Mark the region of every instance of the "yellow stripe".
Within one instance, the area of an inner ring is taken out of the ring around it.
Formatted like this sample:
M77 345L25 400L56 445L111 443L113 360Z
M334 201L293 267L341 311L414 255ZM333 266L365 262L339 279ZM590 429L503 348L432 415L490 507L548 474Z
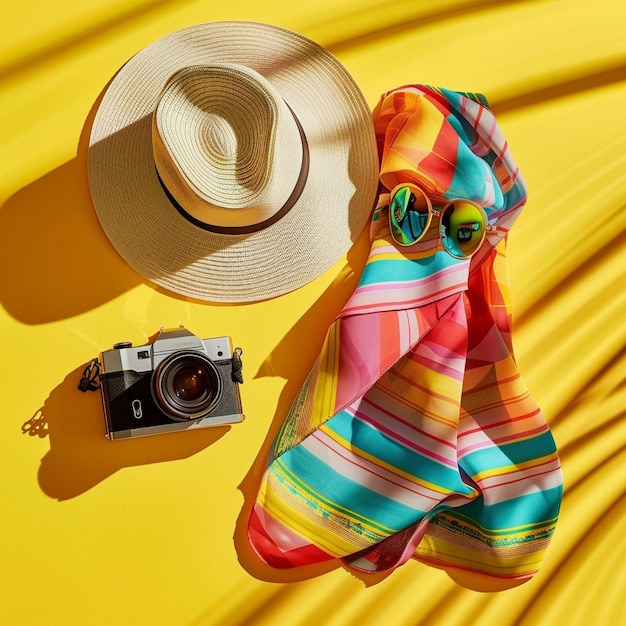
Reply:
M500 476L504 476L535 467L543 464L547 464L558 459L558 453L555 452L543 457L538 457L525 462L518 463L518 464L489 469L479 473L472 475L473 480L478 481L488 478Z
M461 382L451 377L431 369L426 369L423 365L416 363L405 357L402 362L396 365L379 381L378 386L382 391L414 412L438 423L458 428L458 399L461 393ZM419 385L413 381L419 380Z
M459 545L426 535L419 544L415 554L418 558L435 559L446 564L459 566L491 574L495 576L505 576L510 577L533 573L538 570L546 552L544 548L512 556L505 556L497 550L493 551L486 548L484 553L466 549Z
M291 472L287 466L279 460L275 462L273 467L275 474L282 476L282 480L277 477L277 485L284 489L292 488L302 497L305 502L314 503L316 508L328 519L333 520L344 528L347 528L346 521L378 540L396 531L395 530L379 522L358 514L351 510L341 506L314 489L307 483L302 482L299 477ZM337 521L341 517L341 522Z
M274 462L273 471L282 476L282 480L302 496L303 500L294 499L278 477L269 474L260 487L257 501L260 506L282 524L317 547L336 557L340 557L359 551L391 534L393 530L385 527L375 528L369 524L361 517L356 521L346 513L345 517L340 510L326 506L322 497L308 486L306 491L293 482L292 477L285 466ZM341 521L349 522L363 532L359 544L332 531L333 525L338 531L342 530L353 539L359 539L359 533ZM290 505L290 501L301 503L301 509ZM302 513L302 509L311 512L308 516ZM323 518L324 524L319 523Z
M263 499L259 502L264 510L284 526L305 539L315 546L336 558L340 558L358 551L364 547L345 541L340 537L334 534L326 533L320 536L319 531L323 531L324 527L303 516L300 512L293 508L288 506L282 497L273 493L272 489L266 489L258 496Z
M391 249L385 252L376 252L377 248L387 248L394 245L391 235L379 238L372 243L371 251L368 260L368 264L383 260L395 260L402 261L408 259L410 260L421 259L432 256L432 249L427 249L420 251L411 251L405 250L401 252L395 249Z
M507 535L515 535L519 537L536 535L539 530L547 533L553 530L557 522L558 516L546 520L542 520L531 524L531 522L517 526L495 529L488 528L482 525L474 518L464 514L457 507L449 510L451 514L449 515L445 512L438 514L442 518L455 520L462 520L470 528L477 529L486 537L495 537L500 538Z
M340 319L330 326L320 357L318 375L314 394L311 415L311 420L313 425L321 424L334 414L337 394L338 368L339 353Z

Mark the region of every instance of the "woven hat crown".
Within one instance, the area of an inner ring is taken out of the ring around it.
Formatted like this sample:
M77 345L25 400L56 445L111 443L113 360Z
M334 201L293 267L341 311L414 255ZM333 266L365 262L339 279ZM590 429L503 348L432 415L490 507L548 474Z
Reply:
M170 77L161 94L152 119L153 148L156 168L163 184L179 205L194 218L205 224L227 227L246 227L264 222L281 210L297 188L302 187L304 151L303 140L296 121L285 102L267 80L251 68L232 63L187 66Z

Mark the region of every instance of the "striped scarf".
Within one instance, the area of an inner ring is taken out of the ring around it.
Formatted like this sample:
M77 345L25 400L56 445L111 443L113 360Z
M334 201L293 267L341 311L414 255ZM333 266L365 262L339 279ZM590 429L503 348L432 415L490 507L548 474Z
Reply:
M370 573L395 568L412 557L454 573L462 584L474 588L506 588L530 578L537 570L556 523L563 489L558 456L547 422L519 376L511 344L510 305L505 268L505 236L526 201L526 188L495 118L481 96L411 85L384 94L373 114L381 158L381 193L371 221L371 250L357 289L328 331L322 351L276 437L249 524L249 540L263 560L276 567L295 567L339 557L347 566ZM437 227L411 247L398 249L390 235L387 215L390 189L407 182L420 186L437 207L453 198L467 198L483 206L494 229L472 259L457 260L439 248Z

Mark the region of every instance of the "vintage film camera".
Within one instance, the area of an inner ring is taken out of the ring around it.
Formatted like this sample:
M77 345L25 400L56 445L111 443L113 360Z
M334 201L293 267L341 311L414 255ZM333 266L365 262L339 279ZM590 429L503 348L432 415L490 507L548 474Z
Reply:
M230 337L201 339L180 325L177 329L161 329L146 345L135 347L127 342L116 344L113 349L102 352L99 361L99 374L106 427L106 438L114 440L177 431L195 429L242 422L245 418L242 412L239 385L243 380L241 374L241 348L233 350Z

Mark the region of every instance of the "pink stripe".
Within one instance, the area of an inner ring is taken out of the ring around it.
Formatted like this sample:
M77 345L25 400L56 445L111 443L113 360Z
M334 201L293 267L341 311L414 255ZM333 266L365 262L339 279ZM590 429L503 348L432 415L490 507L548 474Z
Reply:
M428 304L464 290L466 286L466 281L451 285L434 293L430 293L428 297L418 298L407 300L399 296L394 300L378 301L370 300L361 304L357 304L344 308L340 315L342 317L355 312L364 312L369 310L376 311L390 310L411 308Z
M458 569L463 571L485 575L485 570L477 567L462 566L458 562L459 556L453 553L449 555L442 554L440 557L434 557L426 556L420 553L416 558L421 562L427 564L431 564L436 567L445 569L451 565ZM502 572L492 573L487 574L493 578L506 580L529 579L538 572L537 567L510 574L507 574ZM448 560L444 559L447 555L451 558Z
M497 422L481 424L471 429L465 429L463 427L459 433L459 438L468 436L503 426L508 426L517 422L521 422L541 414L541 409L537 407L533 410L514 417L508 417ZM491 407L484 407L472 413L476 415L490 411L495 411L500 412L502 405L503 404L499 403ZM517 401L514 398L508 401L505 401L507 405L513 404Z
M539 477L555 479L555 473L559 468L559 466L546 469L545 471L533 473L508 482L503 482L496 485L486 486L482 484L482 481L476 481L480 488L481 492L492 492L489 499L489 503L502 502L515 499L523 493L527 492L527 484L522 490L510 488L519 483L528 483L529 480L534 479L538 482ZM504 492L498 497L493 498L496 490ZM561 481L558 479L554 486L560 485ZM541 485L540 489L542 490L546 487Z
M429 358L422 355L411 356L414 361L427 368L433 371L446 376L460 382L462 382L464 375L463 369L456 368L448 364L442 363L435 358Z
M391 418L400 422L408 428L438 443L447 446L453 450L457 449L455 443L439 437L437 437L426 431L417 427L413 424L391 413L391 412L380 405L375 403L370 398L366 397L361 401L368 404L381 413ZM371 423L375 425L375 420L371 417Z
M521 440L530 438L532 436L540 434L545 432L549 429L547 424L543 424L533 429L524 431L519 433L514 433L510 435L497 438L493 439L492 441L497 444L503 444L508 442Z
M353 414L356 418L373 426L393 439L428 458L432 459L453 468L457 468L457 463L448 459L441 455L437 454L430 450L416 444L410 440L400 435L392 429L387 427L373 419L361 411L355 410Z
M438 503L441 498L428 495L428 494L418 490L418 486L414 483L410 481L402 479L397 475L380 468L374 464L369 462L356 454L351 452L339 444L333 439L320 431L314 431L311 437L338 457L354 467L389 484L393 485L419 497ZM366 481L356 480L357 476L347 476L352 480L373 490L389 498L393 497L388 493L381 489L373 489L374 486ZM310 450L311 453L318 457L314 450ZM375 468L380 471L375 471L371 468ZM385 475L378 472L383 471ZM397 495L394 499L398 500Z
M448 346L432 341L427 338L423 341L421 346L428 354L423 355L428 360L433 360L456 372L464 372L466 365L466 353L459 352ZM449 362L456 363L458 367L451 365L445 365ZM420 349L416 355L417 356L422 354L423 350ZM463 332L463 338L467 335ZM461 324L464 320L460 320Z
M558 458L554 458L528 467L523 470L519 470L514 472L505 472L498 474L493 474L485 478L476 480L482 491L506 487L506 486L522 482L527 483L530 478L534 478L542 476L546 476L552 479L556 478L560 485L560 478L554 476L554 472L560 468L560 463ZM493 480L515 476L517 477L492 484L486 484Z
M544 432L549 428L545 425L532 430L516 433L512 435L495 439L487 439L472 445L465 447L459 446L458 453L459 451L459 457L464 456L476 450L488 448L509 442L527 439L534 435Z
M363 286L358 288L355 294L382 291L396 288L399 285L406 289L425 286L442 279L442 277L449 277L459 273L465 277L467 269L465 264L441 269L435 273L419 279L408 281L393 281L377 283Z

